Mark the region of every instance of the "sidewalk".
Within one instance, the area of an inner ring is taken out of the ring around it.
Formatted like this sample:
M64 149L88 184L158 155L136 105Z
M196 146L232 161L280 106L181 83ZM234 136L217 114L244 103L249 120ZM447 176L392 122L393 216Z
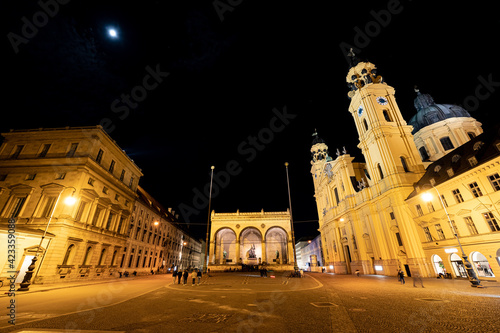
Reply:
M15 293L19 295L22 294L40 292L44 291L60 289L78 287L89 285L103 284L108 283L119 282L123 280L133 280L144 279L156 276L161 276L165 278L170 282L171 274L156 274L154 275L144 275L124 277L121 278L115 277L103 279L87 280L66 282L46 284L31 284L28 291L18 291L19 286L20 288L20 283L16 283ZM5 297L9 297L8 294L10 288L8 280L4 280L4 285L0 289L0 298Z

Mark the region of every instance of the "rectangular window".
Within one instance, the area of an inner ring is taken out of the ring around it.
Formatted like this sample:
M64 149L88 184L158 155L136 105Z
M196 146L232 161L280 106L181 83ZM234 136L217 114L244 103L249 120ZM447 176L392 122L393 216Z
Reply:
M454 149L454 146L449 137L444 137L440 139L440 141L445 151L449 150Z
M130 180L129 184L129 188L132 188L134 180L134 177L131 177Z
M13 159L17 159L19 156L24 147L24 145L17 145L13 153L10 158Z
M99 151L96 157L96 161L99 165L102 161L103 153L104 153L102 149L99 149Z
M483 215L490 228L492 232L499 231L500 231L500 227L497 222L497 221L494 216L491 212L487 212L489 213L483 213Z
M109 168L109 172L112 173L113 173L115 165L115 161L113 160L112 160Z
M463 198L459 190L460 189L456 189L452 191L452 192L457 204L460 203L464 202Z
M338 191L337 188L334 188L334 192L336 200L336 205L338 205L340 200L339 199Z
M474 183L470 183L469 186L474 197L478 197L482 196L482 193L477 183L478 182L472 182Z
M46 198L45 203L45 204L41 217L50 217L51 214L55 204L57 197L55 196L50 196Z
M114 216L114 214L112 213L110 213L107 220L106 227L105 229L110 230L111 224L113 220Z
M48 152L48 151L51 146L51 144L44 144L42 149L38 156L40 158L41 158L45 157Z
M432 203L433 202L428 202L427 205L429 212L431 213L435 211L434 207Z
M474 157L472 157L468 159L469 163L472 167L476 166L478 163L477 159Z
M444 195L442 193L441 195L442 202L446 208L447 206L448 208L448 205Z
M97 226L99 221L99 217L102 210L102 208L97 207L94 214L92 221L92 225L95 226Z
M79 221L78 222L82 221L82 217L87 204L87 202L83 201L81 201L81 202L78 209L75 219L75 221Z
M72 143L68 152L66 156L67 157L73 157L75 154L78 147L78 143Z
M26 180L34 180L36 178L36 174L28 174L25 179Z
M471 217L469 216L465 217L464 216L464 221L465 221L467 226L470 233L470 235L474 235L478 234L477 228L476 227Z
M436 224L435 226L438 236L439 239L444 240L445 238L444 231L443 231L441 226L440 224Z
M398 243L399 246L403 246L403 243L399 232L397 232L395 233Z
M426 240L429 242L433 241L433 239L428 227L423 227L424 232L426 237Z
M418 216L423 216L424 214L422 209L420 205L421 204L418 204L414 207L416 207L416 209Z
M66 173L57 173L55 179L57 180L61 180L65 179Z
M10 214L7 216L10 218L15 218L19 216L20 212L21 211L26 200L26 197L16 197L14 200L14 201Z
M494 174L489 176L488 177L488 178L492 186L495 191L499 191L500 189L500 175L497 173Z
M123 181L124 179L125 171L126 170L122 169L121 174L119 179L121 180L119 181Z
M454 234L456 233L459 237L460 235L459 231L454 220L451 220L451 224L454 230ZM452 231L453 233L453 230Z

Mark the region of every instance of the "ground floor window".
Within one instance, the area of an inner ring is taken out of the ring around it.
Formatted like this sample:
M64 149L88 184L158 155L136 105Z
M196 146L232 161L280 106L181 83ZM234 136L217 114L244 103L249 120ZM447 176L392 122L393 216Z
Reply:
M471 256L471 257L473 264L477 271L479 277L493 277L496 275L494 275L492 270L486 257L479 252L473 252Z
M433 265L437 275L442 274L446 274L446 270L442 260L439 255L433 255L432 258Z
M456 277L462 278L466 278L468 277L467 272L463 263L462 259L455 253L454 253L450 255L450 260Z

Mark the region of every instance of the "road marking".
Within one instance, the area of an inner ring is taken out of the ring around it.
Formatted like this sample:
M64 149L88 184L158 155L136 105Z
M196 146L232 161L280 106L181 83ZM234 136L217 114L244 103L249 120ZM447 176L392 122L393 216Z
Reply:
M314 302L310 303L310 304L316 307L338 307L338 305L330 302Z

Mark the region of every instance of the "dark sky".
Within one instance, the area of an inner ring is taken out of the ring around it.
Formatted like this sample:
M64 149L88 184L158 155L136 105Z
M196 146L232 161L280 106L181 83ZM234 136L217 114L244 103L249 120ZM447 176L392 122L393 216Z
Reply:
M361 59L374 62L387 83L395 87L399 107L408 121L414 113L414 85L433 96L437 103L467 104L472 116L484 123L498 122L500 79L497 49L500 19L493 4L477 6L472 2L380 1L159 1L70 1L56 6L53 0L45 8L35 1L11 1L2 3L2 19L4 34L3 106L0 130L47 127L105 125L109 133L143 171L142 186L166 207L185 212L180 216L203 236L208 210L206 203L199 195L210 182L210 166L214 165L219 184L213 196L212 207L215 211L283 211L289 206L284 163L288 161L296 237L315 233L318 226L310 168L310 149L314 128L325 139L333 156L336 149L344 147L361 161L354 124L347 110L349 102L345 80L348 64L344 55L348 46L354 47ZM106 34L109 26L118 30L118 39L112 39Z

